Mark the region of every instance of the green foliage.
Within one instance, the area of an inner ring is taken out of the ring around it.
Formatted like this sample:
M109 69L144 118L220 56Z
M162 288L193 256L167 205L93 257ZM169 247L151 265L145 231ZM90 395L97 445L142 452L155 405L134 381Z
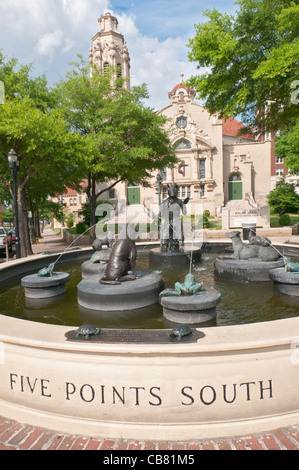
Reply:
M75 227L77 235L78 234L83 234L88 228L88 227L84 222L80 222L78 223L77 223Z
M87 192L90 205L90 224L92 228L96 222L95 212L97 200L102 193L112 188L120 181L138 182L144 185L153 170L173 165L176 161L175 151L170 145L170 140L164 129L166 118L158 115L142 104L142 99L147 98L147 91L144 85L133 89L129 92L123 88L121 78L114 86L111 78L112 70L108 73L104 73L95 65L90 74L90 64L85 62L79 57L80 61L74 65L66 80L60 83L56 91L61 110L71 129L76 133L82 136L86 145L84 156L80 162L88 182ZM103 190L96 191L96 183L107 183Z
M296 193L294 185L285 182L284 177L277 185L275 189L271 191L267 197L271 209L275 212L281 213L285 212L292 213L298 213L299 203L299 195Z
M190 79L189 84L197 89L198 95L205 103L211 114L217 112L223 117L241 115L243 121L254 130L257 125L260 130L277 130L289 125L298 115L298 108L291 98L293 85L298 76L299 40L298 41L299 4L290 0L238 0L236 4L239 8L235 16L220 13L216 10L205 10L204 15L208 20L196 26L196 35L188 44L191 49L188 59L198 63L198 68L205 68L201 74ZM268 101L267 113L263 112Z
M285 157L285 163L290 172L294 174L299 174L299 117L293 126L290 127L290 129L285 129L276 139L275 154L280 157Z
M71 214L67 217L66 224L68 228L72 228L74 224L74 216L75 215Z
M290 225L291 222L290 217L289 215L285 213L286 214L282 214L279 218L279 225L283 226L287 226Z

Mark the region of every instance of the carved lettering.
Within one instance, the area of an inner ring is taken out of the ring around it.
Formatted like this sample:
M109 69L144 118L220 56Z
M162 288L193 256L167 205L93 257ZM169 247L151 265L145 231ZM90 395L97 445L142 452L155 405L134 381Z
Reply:
M99 406L132 406L137 407L142 406L161 407L165 401L168 403L172 401L173 405L186 407L191 406L202 406L207 407L214 406L221 402L230 405L243 403L260 400L268 400L273 398L273 382L271 378L267 380L247 381L247 382L219 385L203 384L197 387L188 385L183 386L178 390L173 390L171 396L163 394L163 389L159 386L153 386L149 387L141 386L128 386L96 384L85 383L81 384L70 382L65 382L64 387L64 399L67 401L76 401L83 404L95 404ZM9 376L9 384L11 392L17 392L34 396L38 396L49 398L53 397L53 391L51 391L50 380L44 378L32 377L11 373ZM63 390L62 386L59 390Z

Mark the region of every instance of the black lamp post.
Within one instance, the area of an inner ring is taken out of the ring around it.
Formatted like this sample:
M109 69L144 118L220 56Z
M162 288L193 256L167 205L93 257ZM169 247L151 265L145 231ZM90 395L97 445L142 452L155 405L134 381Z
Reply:
M20 255L19 232L18 212L17 191L17 174L19 163L18 157L16 153L12 148L8 155L8 158L9 166L11 170L13 178L13 192L14 200L15 222L15 226L16 236L15 243L16 257L18 260L21 256Z
M162 177L160 173L158 173L156 177L156 180L158 184L158 192L159 208L158 225L158 230L160 233L161 219L161 182L163 181ZM160 234L160 248L162 244L161 236L161 232Z

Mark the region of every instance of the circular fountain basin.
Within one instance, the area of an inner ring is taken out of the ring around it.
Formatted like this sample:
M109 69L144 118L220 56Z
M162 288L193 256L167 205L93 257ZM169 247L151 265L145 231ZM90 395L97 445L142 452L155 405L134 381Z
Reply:
M191 257L194 263L200 261L202 252L201 248L196 246L190 246L186 245L183 250L176 252L163 252L160 248L154 248L150 251L149 256L149 260L151 265L159 267L168 267L189 266Z
M246 260L232 259L224 257L223 258L219 257L215 262L214 267L215 276L219 279L235 282L267 282L271 281L269 274L270 270L284 266L283 258L276 261L260 261L259 259L255 260Z
M90 276L97 275L103 275L107 265L107 263L93 263L92 264L90 260L83 262L81 268L83 278L86 278Z
M199 324L212 320L216 315L216 307L219 303L221 299L221 294L216 290L212 288L208 288L204 291L197 295L183 295L181 296L171 295L172 289L167 289L161 292L159 299L160 303L163 307L163 314L166 319L174 323L193 324Z
M279 269L274 269L269 272L269 277L273 280L274 284L274 288L277 292L288 295L293 296L299 297L299 272L286 272L284 268L277 268Z
M164 282L162 276L156 273L147 274L143 272L138 272L136 280L122 282L117 285L106 285L98 283L103 275L96 275L83 279L77 286L78 302L81 307L88 309L107 312L108 311L128 311L142 308L157 303L159 299L159 294L164 287Z
M38 274L33 274L25 277L21 279L21 284L25 289L25 297L32 299L45 299L55 297L65 293L66 289L65 284L70 280L70 276L68 273L60 272L53 272L52 277L38 277Z

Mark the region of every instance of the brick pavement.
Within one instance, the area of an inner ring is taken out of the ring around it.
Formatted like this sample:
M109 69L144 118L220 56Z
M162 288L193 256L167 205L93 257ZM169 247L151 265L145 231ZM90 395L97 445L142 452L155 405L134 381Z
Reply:
M138 440L139 441L130 440L99 438L95 438L86 436L70 435L55 432L19 423L0 417L0 450L91 450L114 451L134 451L138 450L151 451L178 451L221 450L221 451L230 450L299 450L299 425L286 428L277 429L272 431L258 434L239 437L233 437L226 439L204 439L185 442L171 442L169 441L161 442Z

